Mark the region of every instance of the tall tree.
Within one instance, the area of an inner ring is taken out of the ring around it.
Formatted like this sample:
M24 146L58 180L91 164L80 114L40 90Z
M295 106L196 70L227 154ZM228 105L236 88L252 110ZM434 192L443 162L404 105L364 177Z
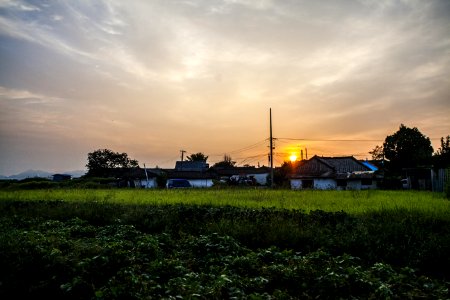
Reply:
M450 167L450 135L445 138L443 136L441 139L441 147L438 149L433 157L433 162L435 167L438 168L443 168Z
M389 162L390 169L393 171L399 171L403 168L417 167L419 166L428 165L431 161L433 150L430 139L422 134L416 127L410 129L401 123L399 130L392 135L386 137L383 147L384 156Z
M106 174L108 170L116 168L125 168L138 167L138 161L133 159L129 158L127 153L114 152L108 149L99 149L92 152L88 153L88 162L86 166L88 170L87 176L98 176L102 177Z
M213 167L217 167L230 168L235 166L236 162L232 160L231 156L226 154L225 153L223 160L219 162L215 163Z
M208 156L207 156L201 152L196 153L192 154L189 156L187 156L187 160L190 161L195 161L206 162L208 158Z
M371 154L373 160L383 160L384 158L384 151L383 146L381 146L377 145L372 151L369 151L369 154Z

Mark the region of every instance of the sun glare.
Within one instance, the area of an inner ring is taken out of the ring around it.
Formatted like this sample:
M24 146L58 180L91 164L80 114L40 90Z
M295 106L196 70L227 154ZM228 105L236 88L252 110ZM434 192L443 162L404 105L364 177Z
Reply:
M291 154L289 158L291 162L295 162L297 160L297 156L295 154Z

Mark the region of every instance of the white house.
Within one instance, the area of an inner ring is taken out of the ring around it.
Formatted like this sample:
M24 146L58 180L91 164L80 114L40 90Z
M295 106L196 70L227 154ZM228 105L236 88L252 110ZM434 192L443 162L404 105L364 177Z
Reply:
M193 188L207 188L213 186L213 179L217 178L214 173L209 170L209 166L206 162L198 161L177 161L176 164L175 169L171 170L166 170L169 179L185 179L189 181Z
M326 190L330 189L343 190L350 190L373 189L377 189L377 177L373 169L352 157L322 157L314 156L311 159L300 164L290 181L292 189L315 189Z
M214 170L219 178L224 178L231 181L237 182L252 182L257 185L267 185L267 179L270 173L270 169L267 167L258 167L260 168L252 167L231 167L227 168L219 167L215 167Z

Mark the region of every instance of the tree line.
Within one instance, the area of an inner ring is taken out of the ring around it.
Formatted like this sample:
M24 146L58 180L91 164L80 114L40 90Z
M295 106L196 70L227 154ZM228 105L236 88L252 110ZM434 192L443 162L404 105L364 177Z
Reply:
M395 133L386 137L382 145L376 145L370 153L374 161L378 161L383 163L383 168L388 176L400 176L403 169L409 168L432 167L436 169L446 168L450 168L450 135L441 138L441 146L435 153L433 149L430 138L421 133L417 127L410 128L402 124ZM131 168L138 167L139 164L137 160L129 158L127 153L121 153L106 149L99 149L92 152L88 153L87 174L88 177L102 177L108 174L108 170L115 168ZM295 171L296 163L285 162L275 174L274 183L286 182L290 174ZM214 164L213 167L227 168L236 166L236 162L232 160L230 155L225 154L222 160ZM208 156L203 153L199 152L187 156L187 161L198 161L207 162Z
M386 137L384 142L381 146L377 145L373 150L369 152L372 156L372 160L382 161L386 163L386 170L394 174L401 172L401 170L406 168L433 167L436 169L446 168L450 168L450 134L446 137L441 137L441 146L435 153L429 138L421 133L416 127L410 128L401 123L398 130L393 134Z

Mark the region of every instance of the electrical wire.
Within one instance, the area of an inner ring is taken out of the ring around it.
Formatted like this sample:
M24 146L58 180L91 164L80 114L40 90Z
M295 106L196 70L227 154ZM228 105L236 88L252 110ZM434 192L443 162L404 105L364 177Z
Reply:
M349 139L319 139L299 138L277 138L280 140L302 141L324 142L384 142L384 140L374 139Z

